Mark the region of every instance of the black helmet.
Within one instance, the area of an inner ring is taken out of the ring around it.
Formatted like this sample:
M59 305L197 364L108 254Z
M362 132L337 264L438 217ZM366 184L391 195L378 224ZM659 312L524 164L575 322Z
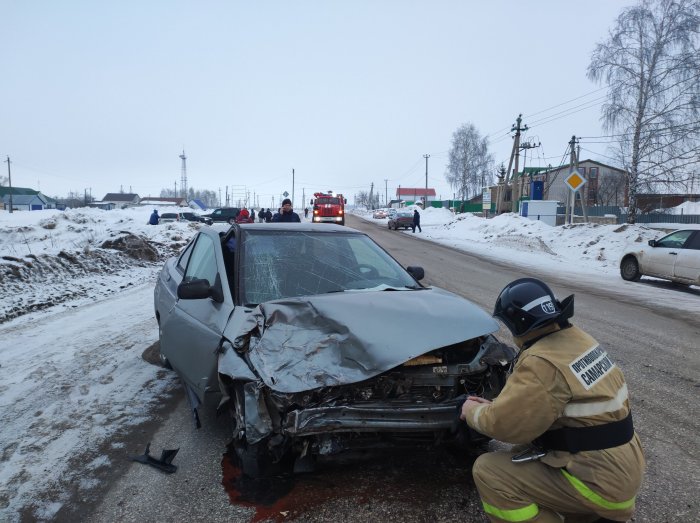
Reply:
M561 302L557 300L550 288L543 282L534 278L522 278L512 282L503 289L496 300L493 316L501 320L508 328L514 336L522 336L535 329L556 321L563 326L567 324L567 320L573 315L573 294Z

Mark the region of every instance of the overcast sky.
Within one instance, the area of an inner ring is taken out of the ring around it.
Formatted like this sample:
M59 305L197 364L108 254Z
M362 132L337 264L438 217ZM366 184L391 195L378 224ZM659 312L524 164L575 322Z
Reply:
M34 1L0 0L0 62L3 71L0 86L0 174L7 176L6 156L11 157L12 185L39 189L50 197L88 190L98 200L108 192L129 192L157 196L162 188L180 186L182 149L186 151L188 186L196 188L254 196L261 205L279 204L280 193L294 191L297 206L315 190L332 190L349 196L370 188L393 197L397 187L424 187L428 153L428 185L446 200L453 193L444 176L453 131L469 121L491 140L496 161L507 163L512 145L509 130L520 112L531 130L524 137L542 145L529 151L527 164L560 164L571 135L590 137L604 135L599 119L604 91L585 77L593 46L604 39L618 14L632 0L591 0L582 4L552 0L530 2L445 0L259 1ZM581 157L606 161L606 144L583 140Z

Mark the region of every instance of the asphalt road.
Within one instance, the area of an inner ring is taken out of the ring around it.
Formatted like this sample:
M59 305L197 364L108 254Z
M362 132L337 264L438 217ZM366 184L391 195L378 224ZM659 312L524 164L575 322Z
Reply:
M215 405L207 405L202 414L203 429L193 430L186 402L182 396L174 401L168 418L154 431L144 431L133 436L129 454L142 453L145 442L152 440L151 454L158 455L162 448L181 448L174 462L180 468L171 476L140 464L125 465L111 483L89 500L84 500L74 507L84 521L325 521L366 521L403 520L408 523L446 521L485 522L470 474L471 458L442 452L405 451L348 457L342 461L323 462L317 471L283 484L244 483L226 454L229 438L228 420L215 418ZM491 310L497 294L507 282L522 276L537 276L550 283L558 297L576 293L576 313L573 321L596 337L624 371L630 388L636 428L645 448L648 467L643 488L638 498L636 522L698 521L700 482L699 478L700 378L700 317L656 308L652 298L656 287L649 285L649 303L632 302L603 288L578 287L570 278L553 274L524 273L512 264L497 264L420 239L420 234L396 232L348 215L348 225L367 232L404 265L422 265L427 273L424 283L447 288Z

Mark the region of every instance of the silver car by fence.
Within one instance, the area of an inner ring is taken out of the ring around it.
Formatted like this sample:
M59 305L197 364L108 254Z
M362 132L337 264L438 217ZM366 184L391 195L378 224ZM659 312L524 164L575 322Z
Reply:
M456 442L475 447L487 439L455 423L464 393L493 398L501 391L516 352L491 336L499 327L487 313L463 298L441 289L422 287L423 268L404 268L365 234L336 224L239 224L219 233L214 227L201 230L179 256L167 261L159 276L154 294L162 361L180 374L198 424L197 409L209 394L231 412L234 422L234 442L244 473L255 476L277 473L284 466L306 467L315 456L333 454L349 449L393 445L408 441L414 444Z
M675 231L657 240L649 240L648 245L631 249L624 253L620 262L620 272L623 279L630 281L637 281L644 275L668 280L685 285L700 285L700 230L687 229Z

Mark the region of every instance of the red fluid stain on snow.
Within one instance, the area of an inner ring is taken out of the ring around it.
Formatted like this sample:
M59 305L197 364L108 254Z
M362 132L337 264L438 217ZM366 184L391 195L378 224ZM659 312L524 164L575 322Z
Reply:
M306 474L258 479L248 477L242 474L235 451L230 446L222 461L222 484L232 504L253 508L255 512L251 522L258 523L264 521L285 522L313 511L327 502L335 500L350 500L360 509L376 500L392 499L407 505L414 505L418 508L443 488L473 489L470 471L471 461L457 463L453 457L439 458L430 453L419 455L412 453L386 456L375 459L326 466L314 472Z

